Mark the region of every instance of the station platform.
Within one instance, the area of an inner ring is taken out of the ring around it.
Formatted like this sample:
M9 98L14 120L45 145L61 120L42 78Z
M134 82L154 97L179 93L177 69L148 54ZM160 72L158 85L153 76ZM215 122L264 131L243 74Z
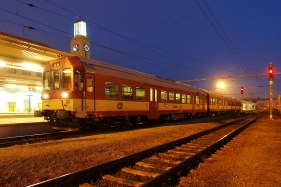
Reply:
M21 112L12 112L8 113L8 112L6 113L0 113L0 119L5 118L21 118L34 117L34 113L32 112L23 112L25 113Z
M53 130L51 126L45 120L44 122L44 117L34 117L34 113L1 113L0 116L0 138L10 137L27 135L45 133L53 132Z

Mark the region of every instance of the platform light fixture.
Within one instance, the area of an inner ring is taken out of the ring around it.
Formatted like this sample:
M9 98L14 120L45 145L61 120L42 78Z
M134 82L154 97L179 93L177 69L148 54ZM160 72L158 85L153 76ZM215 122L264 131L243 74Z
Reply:
M7 64L3 61L0 61L0 67L5 67L6 65Z

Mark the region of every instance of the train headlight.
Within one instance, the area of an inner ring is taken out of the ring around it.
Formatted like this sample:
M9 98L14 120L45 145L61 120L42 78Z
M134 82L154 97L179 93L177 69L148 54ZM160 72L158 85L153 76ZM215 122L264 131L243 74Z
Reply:
M69 93L67 92L62 92L62 95L61 93L62 98L68 98L69 97Z
M48 99L49 98L49 94L48 93L44 93L43 96L44 99Z

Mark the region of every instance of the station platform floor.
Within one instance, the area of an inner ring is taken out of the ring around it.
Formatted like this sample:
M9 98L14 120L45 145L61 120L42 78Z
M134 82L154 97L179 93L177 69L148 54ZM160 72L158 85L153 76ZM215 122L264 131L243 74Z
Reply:
M6 124L10 124L27 123L31 123L44 122L44 117L36 117L35 118L34 113L0 113L0 125Z

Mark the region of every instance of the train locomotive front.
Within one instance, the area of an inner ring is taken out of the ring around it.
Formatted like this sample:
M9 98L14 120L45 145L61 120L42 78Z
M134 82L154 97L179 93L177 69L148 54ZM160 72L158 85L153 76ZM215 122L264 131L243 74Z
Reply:
M81 64L79 59L74 59L70 61L68 58L61 58L53 61L47 62L44 69L43 78L43 89L41 98L42 100L42 114L51 124L61 126L68 124L75 124L75 116L86 116L86 114L82 112L85 111L85 106L82 98L84 97L84 86L85 68Z

